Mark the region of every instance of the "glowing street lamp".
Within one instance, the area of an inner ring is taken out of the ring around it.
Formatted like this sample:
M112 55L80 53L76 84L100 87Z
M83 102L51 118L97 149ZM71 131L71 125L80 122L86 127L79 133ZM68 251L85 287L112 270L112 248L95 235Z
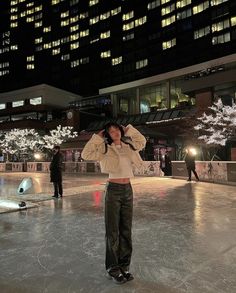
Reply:
M42 157L40 153L36 153L35 152L34 157L36 160L40 160Z
M194 148L189 148L189 150L190 154L195 156L197 153L196 149Z

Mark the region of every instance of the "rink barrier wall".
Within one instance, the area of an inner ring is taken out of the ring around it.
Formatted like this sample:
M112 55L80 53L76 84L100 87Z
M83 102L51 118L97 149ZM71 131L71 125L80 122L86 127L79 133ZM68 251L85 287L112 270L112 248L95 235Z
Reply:
M236 184L236 161L196 161L196 170L199 176L200 180L210 182L215 182L224 183L231 182ZM45 172L49 172L50 162L29 162L25 163L21 162L7 162L5 163L0 163L0 172ZM100 166L98 162L89 162L63 162L63 172L68 173L91 174L101 174ZM158 161L145 161L142 168L134 168L134 174L142 176L155 176L160 177L164 175L160 168L160 165ZM172 161L172 177L179 178L187 178L187 171L186 166L184 161ZM193 174L192 180L195 179Z

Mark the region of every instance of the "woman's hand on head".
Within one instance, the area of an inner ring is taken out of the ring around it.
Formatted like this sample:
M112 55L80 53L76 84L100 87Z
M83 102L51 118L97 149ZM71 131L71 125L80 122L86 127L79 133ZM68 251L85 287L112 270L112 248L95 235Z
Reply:
M101 130L96 134L98 135L102 138L104 138L104 130L105 129Z
M122 125L121 126L124 132L125 135L128 130L128 127L126 127Z

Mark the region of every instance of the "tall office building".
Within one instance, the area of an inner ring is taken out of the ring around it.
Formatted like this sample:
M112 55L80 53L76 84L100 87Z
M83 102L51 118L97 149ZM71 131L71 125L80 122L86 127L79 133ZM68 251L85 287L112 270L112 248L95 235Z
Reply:
M232 0L100 0L26 0L9 0L1 2L0 21L0 91L2 92L34 85L41 83L45 83L84 95L96 95L99 89L126 83L201 63L235 53L236 49L236 1ZM219 66L216 61L213 67Z

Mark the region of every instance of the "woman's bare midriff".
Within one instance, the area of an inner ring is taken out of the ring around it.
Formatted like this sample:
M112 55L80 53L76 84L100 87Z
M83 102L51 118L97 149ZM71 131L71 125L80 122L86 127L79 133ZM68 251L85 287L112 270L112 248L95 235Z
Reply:
M125 184L130 183L130 179L128 178L117 178L111 179L112 178L108 179L108 182L112 182L121 184Z

